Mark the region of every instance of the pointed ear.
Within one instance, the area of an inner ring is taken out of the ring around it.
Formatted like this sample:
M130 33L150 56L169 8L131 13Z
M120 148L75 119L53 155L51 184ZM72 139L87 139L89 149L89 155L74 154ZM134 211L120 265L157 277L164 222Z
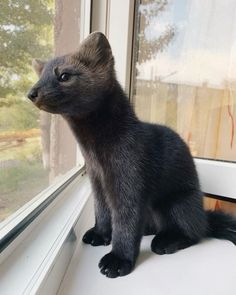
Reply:
M95 68L99 66L113 65L114 61L110 45L106 37L103 33L99 32L93 32L84 40L80 46L79 51L77 54L79 61L90 67Z
M38 76L40 76L46 63L47 62L42 61L38 59L33 59L32 61L32 65L34 69Z

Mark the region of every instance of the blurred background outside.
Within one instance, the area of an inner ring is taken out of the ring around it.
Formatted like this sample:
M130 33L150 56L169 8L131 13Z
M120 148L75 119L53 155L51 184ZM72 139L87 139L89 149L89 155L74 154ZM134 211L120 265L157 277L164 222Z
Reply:
M54 182L58 176L62 175L77 165L81 165L82 161L78 162L76 142L67 125L61 117L39 111L26 97L27 92L36 81L37 77L31 66L32 58L48 59L56 55L68 53L79 47L79 37L80 1L74 0L70 1L70 5L64 5L66 1L55 0L25 0L21 1L11 0L2 0L0 4L0 133L0 221L3 220Z

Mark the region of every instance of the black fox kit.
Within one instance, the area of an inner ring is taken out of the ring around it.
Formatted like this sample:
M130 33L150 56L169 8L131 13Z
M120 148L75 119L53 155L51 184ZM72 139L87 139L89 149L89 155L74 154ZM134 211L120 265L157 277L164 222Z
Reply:
M48 112L60 114L67 120L77 139L85 159L88 173L93 187L95 206L95 226L85 233L83 241L94 246L107 245L112 241L112 251L103 257L99 264L100 271L108 277L112 278L126 275L133 270L139 252L140 242L143 235L151 234L155 235L151 244L151 250L158 254L170 254L195 244L205 237L212 237L231 240L236 245L236 220L232 217L221 212L204 211L202 201L203 194L200 189L198 178L194 164L188 148L181 138L172 130L163 126L141 122L136 116L126 96L116 78L114 67L114 60L109 43L102 33L96 32L91 34L81 45L79 51L69 55L55 58L46 63L35 60L34 66L40 77L28 95L37 107Z

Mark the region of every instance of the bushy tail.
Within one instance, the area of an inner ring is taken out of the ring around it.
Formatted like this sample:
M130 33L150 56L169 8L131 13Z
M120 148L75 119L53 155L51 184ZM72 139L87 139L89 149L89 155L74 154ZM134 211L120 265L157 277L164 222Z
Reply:
M236 246L236 219L232 216L221 211L207 211L208 224L209 224L208 232L207 236L219 239L231 240L229 241L233 242Z

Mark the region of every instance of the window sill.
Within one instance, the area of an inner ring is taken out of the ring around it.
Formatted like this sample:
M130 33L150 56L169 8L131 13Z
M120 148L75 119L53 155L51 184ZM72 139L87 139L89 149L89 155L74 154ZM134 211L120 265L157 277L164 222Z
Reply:
M20 244L12 250L13 244L8 247L1 253L0 282L0 294L8 295L33 294L55 294L75 249L76 239L80 239L80 232L75 226L78 220L80 225L83 210L89 203L89 197L91 193L91 187L87 176L81 175L71 182L52 203L27 228L18 238L22 238ZM50 288L50 292L43 293L39 290L47 290L44 288ZM21 235L25 238L20 237Z
M110 279L101 274L98 267L99 260L110 251L111 246L105 247L93 247L79 243L67 271L59 291L56 295L106 295L110 294L115 295L125 295L132 294L141 295L145 294L152 295L223 295L230 295L235 294L235 282L236 248L230 241L210 240L206 240L201 243L171 255L157 255L150 251L150 247L152 236L142 238L141 251L135 268L133 272L127 276L114 279Z

